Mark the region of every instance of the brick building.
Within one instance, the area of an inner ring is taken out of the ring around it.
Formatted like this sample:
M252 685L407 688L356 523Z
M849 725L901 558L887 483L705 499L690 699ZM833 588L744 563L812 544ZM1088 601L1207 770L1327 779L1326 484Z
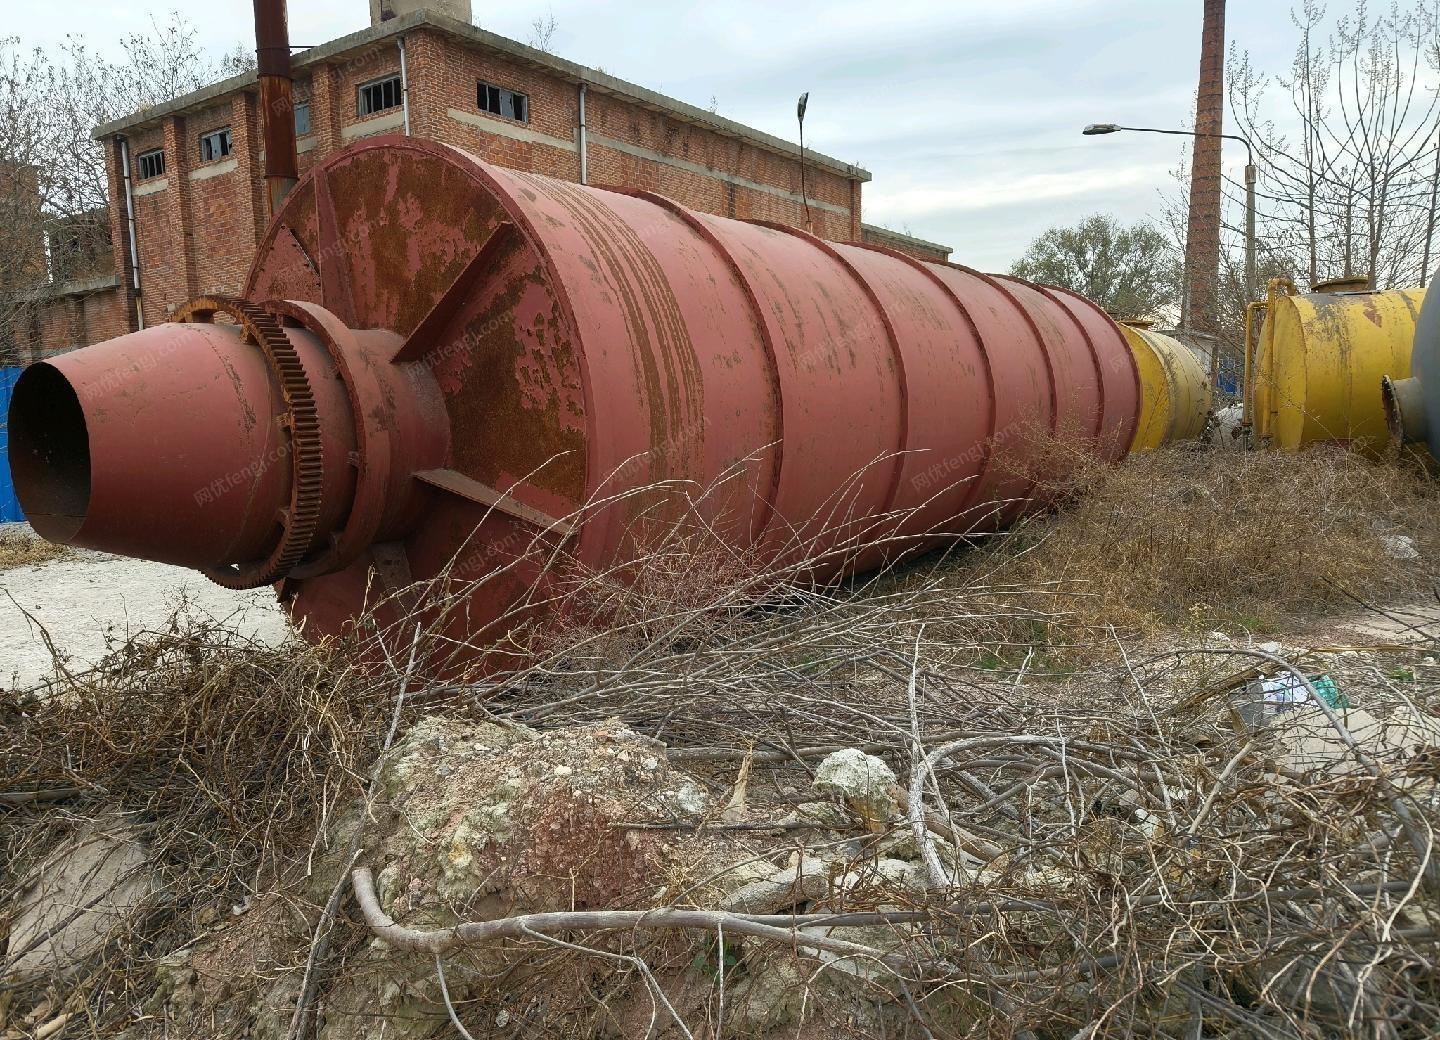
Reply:
M371 0L372 26L293 57L295 118L301 175L328 154L364 136L402 132L453 144L496 164L585 183L654 190L694 209L745 219L783 222L835 240L875 242L929 259L945 259L948 248L861 223L861 191L871 175L863 169L806 149L803 166L796 145L636 85L469 25L467 0ZM203 292L239 292L267 222L261 127L255 74L230 79L95 129L108 158L113 275L92 280L83 298L57 297L54 324L65 336L45 336L47 348L76 346L166 319L176 306Z
M36 170L27 164L0 164L0 236L7 247L0 259L0 366L22 365L35 357L117 335L129 330L110 240L110 218L105 208L55 217L44 209Z

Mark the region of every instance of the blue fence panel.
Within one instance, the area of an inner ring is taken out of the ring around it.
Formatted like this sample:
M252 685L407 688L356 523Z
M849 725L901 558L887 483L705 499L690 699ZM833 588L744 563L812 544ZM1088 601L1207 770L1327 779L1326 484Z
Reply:
M22 370L17 367L0 367L0 522L16 522L24 519L15 491L9 465L8 448L8 413L13 388Z

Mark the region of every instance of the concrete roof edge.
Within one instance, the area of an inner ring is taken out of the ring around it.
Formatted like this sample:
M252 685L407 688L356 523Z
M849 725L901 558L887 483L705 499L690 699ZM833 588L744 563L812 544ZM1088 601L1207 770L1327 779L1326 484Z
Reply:
M796 156L798 145L638 85L451 18L421 9L295 54L292 64L300 69L419 28L428 27L479 44L523 62L557 73L573 82L668 112L685 121L745 141L786 157ZM91 136L99 140L199 106L222 96L255 84L257 75L251 71L96 127ZM872 179L868 170L807 148L804 153L809 163L864 183Z
M878 225L862 223L862 232L870 232L880 237L893 239L935 251L940 251L948 254L953 253L953 247L938 243L900 232Z
M33 302L59 298L64 296L85 295L119 287L120 282L118 274L104 274L88 277L55 282L16 291L7 298L21 302Z
M140 110L122 118L98 125L92 132L92 139L99 140L157 121L167 116L189 110L202 107L208 102L255 84L257 80L256 72L248 72L220 81L164 103Z

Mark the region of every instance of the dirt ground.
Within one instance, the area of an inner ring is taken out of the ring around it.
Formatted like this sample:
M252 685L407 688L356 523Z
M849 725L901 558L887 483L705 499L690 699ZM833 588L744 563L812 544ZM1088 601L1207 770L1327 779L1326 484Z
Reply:
M221 588L193 570L79 550L60 559L0 570L0 684L24 689L55 675L53 661L43 633L69 660L67 666L74 671L92 665L104 655L112 642L130 633L165 627L174 610L183 609L225 620L227 628L272 644L286 639L289 626L270 589L237 592Z

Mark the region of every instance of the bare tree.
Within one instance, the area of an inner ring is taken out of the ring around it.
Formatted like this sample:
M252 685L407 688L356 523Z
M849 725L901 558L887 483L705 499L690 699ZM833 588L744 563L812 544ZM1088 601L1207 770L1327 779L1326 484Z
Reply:
M1328 26L1325 9L1315 0L1307 0L1291 14L1298 38L1290 70L1274 76L1259 71L1246 51L1231 47L1230 102L1236 128L1256 145L1260 170L1259 237L1272 264L1306 285L1337 276L1367 274L1382 288L1421 283L1433 249L1436 230L1436 176L1440 169L1440 92L1435 78L1440 72L1440 2L1417 0L1403 10L1398 2L1376 16L1363 3ZM1236 204L1244 189L1231 184L1231 228L1240 225ZM1230 247L1241 246L1232 232Z
M122 37L115 60L94 52L81 36L73 36L53 52L24 46L18 38L0 39L0 237L9 247L0 253L0 350L14 363L37 351L47 300L45 290L51 283L107 272L112 261L105 159L102 148L91 136L94 126L166 101L244 69L238 50L217 63L201 49L195 27L175 13L166 22L152 20L149 31Z
M558 23L552 10L544 16L535 18L532 23L528 45L535 49L546 52L550 52L553 38L558 28Z

